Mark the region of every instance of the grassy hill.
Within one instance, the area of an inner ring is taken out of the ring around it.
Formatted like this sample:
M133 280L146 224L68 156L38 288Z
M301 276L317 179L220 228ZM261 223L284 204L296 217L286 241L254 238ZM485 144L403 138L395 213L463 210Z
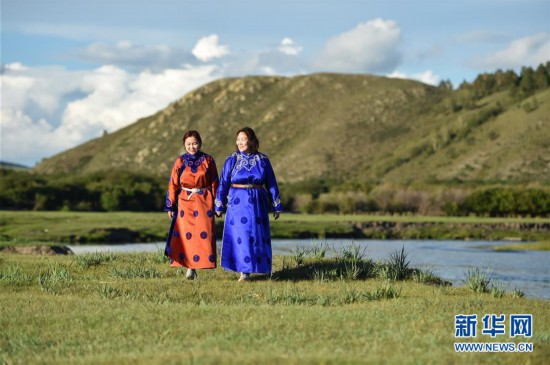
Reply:
M182 152L181 137L187 129L198 129L203 138L203 150L213 155L220 167L234 148L235 131L244 126L254 127L260 139L261 150L270 156L279 180L291 183L321 179L362 183L407 185L503 182L523 185L550 181L550 89L545 89L520 101L505 90L477 100L467 108L457 107L455 101L460 99L462 92L429 86L415 81L363 75L315 74L295 77L249 77L218 80L189 93L166 108L127 127L44 160L33 169L42 174L72 173L83 174L97 171L118 169L135 171L158 176L167 176L176 156Z

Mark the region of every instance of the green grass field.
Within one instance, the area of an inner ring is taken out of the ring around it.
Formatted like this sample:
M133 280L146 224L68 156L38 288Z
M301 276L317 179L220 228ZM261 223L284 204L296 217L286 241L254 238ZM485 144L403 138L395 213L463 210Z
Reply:
M542 228L520 229L521 226L537 226L550 224L550 218L504 218L458 217L400 216L357 215L317 215L283 214L277 222L272 221L271 228L273 238L305 238L332 237L392 239L480 239L493 240L513 238L529 241L550 240L550 230ZM165 213L113 212L109 213L91 212L23 211L0 211L0 246L29 244L96 243L163 242L169 227L169 221ZM218 236L222 232L223 220L217 220Z
M388 280L388 266L355 256L351 251L336 259L322 259L322 253L310 251L307 255L281 256L274 258L274 276L256 276L252 282L238 283L236 274L222 269L199 271L199 280L186 282L183 270L169 268L161 253L121 254L92 254L80 256L29 256L0 253L0 363L15 364L84 364L88 363L147 364L182 363L205 364L232 363L252 364L283 363L381 363L432 364L452 363L543 364L550 355L550 301L523 298L515 292L503 293L477 293L465 287L446 286L426 272L410 270L407 280ZM464 342L533 342L533 353L454 353L454 317L458 314L478 314L478 336ZM529 338L481 335L481 316L492 314L533 314L533 337ZM352 271L348 265L353 262L357 264Z

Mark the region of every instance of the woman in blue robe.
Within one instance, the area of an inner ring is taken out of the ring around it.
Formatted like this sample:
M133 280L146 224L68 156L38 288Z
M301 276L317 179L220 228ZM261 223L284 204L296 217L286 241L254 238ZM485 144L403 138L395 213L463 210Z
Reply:
M241 273L238 281L245 281L250 279L249 273L271 273L272 265L272 255L269 216L269 207L272 206L274 219L278 219L282 208L277 182L270 161L266 155L258 152L259 142L254 131L249 126L237 131L237 138L236 143L237 151L227 158L224 164L215 202L216 215L220 217L226 211L221 253L221 266L227 269Z

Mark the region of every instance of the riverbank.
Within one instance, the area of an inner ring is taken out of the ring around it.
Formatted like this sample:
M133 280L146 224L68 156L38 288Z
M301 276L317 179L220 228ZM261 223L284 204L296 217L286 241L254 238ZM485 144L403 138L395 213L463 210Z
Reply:
M550 251L550 241L543 241L539 242L521 243L512 244L504 246L493 246L492 248L497 251L524 251L522 250L531 251Z
M199 281L185 281L185 271L170 268L160 253L141 254L95 254L84 256L58 256L44 257L0 254L0 345L2 360L12 363L158 363L325 363L474 363L488 362L504 364L543 363L550 353L550 301L523 298L512 293L475 292L467 288L443 285L424 272L402 280L383 280L384 270L364 271L370 268L362 263L356 266L364 270L358 274L343 262L312 257L298 258L274 257L274 277L256 275L251 282L237 283L237 274L220 269L199 271ZM523 353L455 353L455 316L459 314L476 314L478 318L478 336L464 342L530 342L535 351ZM481 333L481 317L492 313L505 314L528 313L533 315L533 336L510 338L506 324L506 334L492 338Z
M464 239L535 241L550 240L550 219L534 218L439 217L417 216L338 215L309 215L283 214L279 220L271 224L272 238L321 238L392 239ZM60 243L69 244L155 242L164 241L169 225L169 221L165 213L113 212L108 213L90 212L70 212L0 211L0 246ZM223 231L223 220L216 220L218 239Z

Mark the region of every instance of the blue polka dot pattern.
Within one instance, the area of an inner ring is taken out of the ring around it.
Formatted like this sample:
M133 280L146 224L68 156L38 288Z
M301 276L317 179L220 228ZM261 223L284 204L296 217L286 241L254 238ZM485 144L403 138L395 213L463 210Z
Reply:
M207 232L204 231L200 233L200 237L203 239L206 239L208 236Z
M234 225L234 220L235 219L231 218L229 223L231 224L229 225Z
M179 238L180 236L178 232L176 230L175 232L174 230L173 235L175 238Z
M194 262L198 262L200 260L200 256L198 255L194 255L193 260Z
M250 235L249 240L250 244L254 244L255 242L255 237L251 236Z
M215 262L215 256L214 255L210 255L209 257L209 261L211 262Z
M186 233L186 237L189 241L192 237L192 233L191 232L188 232Z
M211 218L212 216L213 218L213 214L212 210L207 210L207 216Z
M240 244L242 243L242 241L240 237L237 238L237 243Z
M179 212L180 217L184 217L184 211L182 210L180 210L180 214Z
M240 203L240 199L239 198L235 198L233 201L234 204L237 205Z
M241 219L241 223L244 224L245 224L249 221L248 220L246 217L242 217Z
M199 213L198 211L194 211L193 214L194 217L196 217L200 214Z
M185 254L181 253L180 252L179 257L180 260L184 260L184 255Z
M248 200L248 202L252 204L255 203L256 200L255 197L249 197Z
M250 256L245 256L244 260L247 264L251 262L251 260Z

